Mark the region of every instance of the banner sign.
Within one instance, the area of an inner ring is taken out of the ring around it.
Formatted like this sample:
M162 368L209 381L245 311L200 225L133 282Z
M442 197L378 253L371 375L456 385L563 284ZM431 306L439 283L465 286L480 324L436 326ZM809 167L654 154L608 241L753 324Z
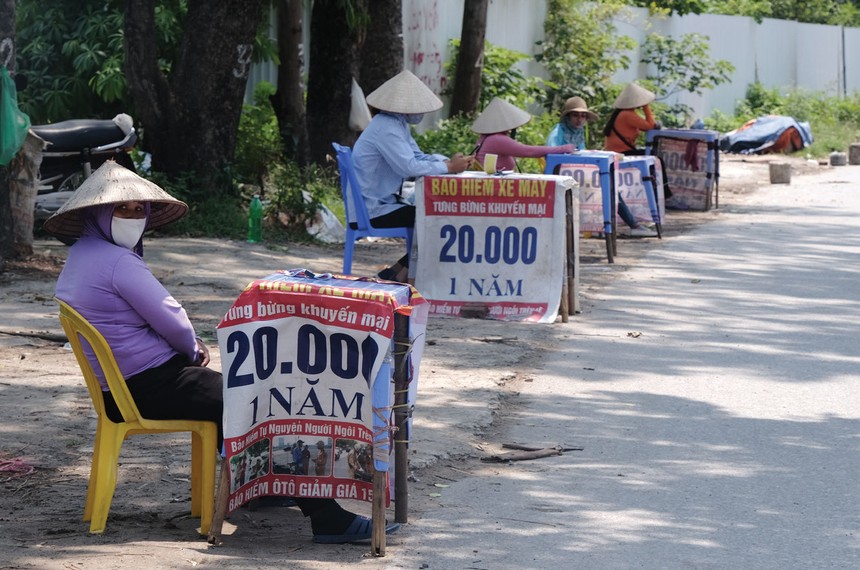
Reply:
M663 160L672 194L691 209L700 210L706 210L710 202L713 185L713 173L709 173L707 163L708 153L713 151L709 149L707 141L695 139L681 140L670 138L660 137L655 139L655 154Z
M564 193L569 180L558 176L528 175L486 175L478 173L423 177L421 194L416 201L416 286L431 303L431 314L455 317L478 317L498 320L554 322L558 311L565 265L565 218Z
M641 222L654 222L649 202L649 193L656 199L661 221L665 219L665 202L663 186L662 170L659 163L659 158L652 156L636 156L634 157L626 157L619 163L618 180L618 192L636 219ZM648 176L654 175L653 186L656 190L656 196L652 194L652 190L642 179L644 169ZM618 228L624 221L616 214L616 222Z
M582 163L580 164L562 164L559 168L559 175L572 177L577 183L580 189L580 232L599 233L604 232L604 219L602 198L603 194L599 165L592 163Z
M428 307L426 301L408 285L294 270L279 272L249 284L216 327L224 374L224 456L230 467L229 513L256 496L281 496L372 500L372 472L387 471L391 452L390 431L393 392L391 355L395 313L410 315L410 338L414 338L410 370L418 370ZM410 405L414 405L416 381L410 382Z

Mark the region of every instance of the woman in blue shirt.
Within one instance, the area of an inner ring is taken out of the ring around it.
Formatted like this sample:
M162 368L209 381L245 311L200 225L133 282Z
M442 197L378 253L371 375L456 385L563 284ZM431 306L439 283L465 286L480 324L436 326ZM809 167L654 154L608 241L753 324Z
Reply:
M558 146L566 144L573 144L577 150L584 150L586 146L586 126L588 122L592 122L598 120L598 115L588 109L586 102L580 97L570 97L565 103L559 121L548 135L547 146Z
M567 99L561 113L560 119L548 136L547 145L573 144L577 150L586 150L587 123L598 120L598 115L588 109L586 102L580 97L576 96ZM638 222L619 194L618 199L617 212L622 219L630 228L631 235L637 237L652 237L658 235L654 229Z
M420 123L425 113L440 109L443 103L419 78L406 69L384 83L367 97L367 104L378 111L356 142L352 154L356 174L372 225L379 228L415 227L415 206L400 202L400 191L405 180L422 176L464 172L471 164L473 157L458 153L450 158L441 155L423 153L411 135L411 126ZM380 273L380 277L405 281L404 269L408 267L408 255Z

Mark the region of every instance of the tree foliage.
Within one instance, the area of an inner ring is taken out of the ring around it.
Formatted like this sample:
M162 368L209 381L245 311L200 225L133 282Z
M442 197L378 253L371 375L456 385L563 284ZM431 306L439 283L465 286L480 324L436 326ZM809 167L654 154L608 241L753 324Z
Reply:
M19 0L17 18L20 72L28 78L28 86L19 96L22 109L29 114L35 124L49 123L74 118L111 118L121 111L135 115L123 66L125 59L124 46L125 38L123 0ZM159 59L159 69L166 74L171 72L186 22L189 0L167 0L154 3L154 40ZM259 33L254 42L254 61L277 59L276 46L265 33Z
M242 181L262 186L270 165L284 159L284 145L276 117L271 104L271 98L276 88L269 82L261 82L255 86L253 103L244 105L239 125L236 150L233 163L236 177Z
M708 4L708 0L630 0L630 5L647 8L653 13L660 13L684 15L687 14L699 14L707 11Z
M470 129L474 118L466 115L457 115L448 119L444 119L438 123L434 129L429 129L420 134L413 132L417 145L426 153L437 153L450 156L458 152L469 154L475 146L478 135Z
M645 77L661 101L681 92L700 94L706 90L729 81L735 68L731 63L725 60L712 60L709 55L708 37L698 34L686 34L678 39L653 33L648 35L643 45L642 63L650 64L652 72ZM675 104L665 114L674 120L664 121L672 126L682 126L690 113L689 106L682 104Z
M109 118L121 111L129 112L125 78L123 72L123 20L120 0L43 0L19 2L17 18L20 72L28 78L28 87L21 92L19 103L35 124L54 122L72 118Z
M527 54L494 45L489 42L484 43L484 57L478 109L483 109L494 97L499 97L513 104L523 108L543 98L547 83L536 77L528 77L517 67L518 63L529 58ZM446 74L450 77L456 75L460 41L454 38L450 41L451 51L451 60L445 64ZM453 90L452 82L448 82L441 94L450 95Z
M759 22L764 18L770 18L812 23L833 25L860 26L860 2L856 0L818 0L814 2L807 0L629 0L630 5L648 8L653 12L672 13L680 15L709 13L752 17Z
M545 39L539 44L543 51L535 57L546 67L554 86L547 92L546 107L551 110L559 109L567 98L576 95L582 96L590 106L600 107L606 104L610 95L613 75L619 70L628 68L630 64L629 52L635 45L630 37L618 34L613 19L623 12L624 4L617 0L594 3L581 0L549 0L545 25Z

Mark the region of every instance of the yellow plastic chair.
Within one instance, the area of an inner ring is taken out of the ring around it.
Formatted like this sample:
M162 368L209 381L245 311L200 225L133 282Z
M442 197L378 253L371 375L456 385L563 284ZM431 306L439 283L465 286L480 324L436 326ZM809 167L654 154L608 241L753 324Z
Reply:
M104 531L117 480L117 466L122 443L128 435L179 432L192 432L192 488L191 515L201 517L200 535L208 534L213 515L216 462L217 426L214 422L186 420L152 420L141 417L109 346L102 335L83 317L66 303L57 299L60 307L59 317L86 382L98 419L86 503L83 520L90 521L90 533L100 533ZM107 417L101 387L83 348L81 339L85 340L94 351L110 390L125 421L116 424Z

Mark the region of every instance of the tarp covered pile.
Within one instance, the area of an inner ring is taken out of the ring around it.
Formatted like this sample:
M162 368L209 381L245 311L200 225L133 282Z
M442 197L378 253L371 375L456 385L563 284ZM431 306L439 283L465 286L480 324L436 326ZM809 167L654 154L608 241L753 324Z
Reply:
M769 115L750 120L739 128L722 135L720 141L720 148L722 152L749 154L788 153L800 150L812 144L813 138L809 122L798 122L792 117L777 115Z

